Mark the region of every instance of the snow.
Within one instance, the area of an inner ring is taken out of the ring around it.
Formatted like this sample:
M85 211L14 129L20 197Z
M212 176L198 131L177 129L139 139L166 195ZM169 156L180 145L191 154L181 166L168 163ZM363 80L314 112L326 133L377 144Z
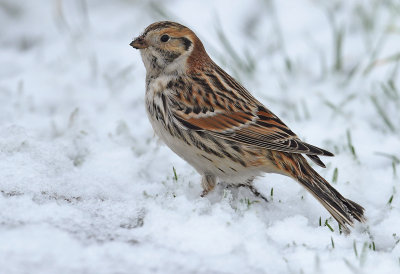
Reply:
M399 4L395 1L332 1L328 4L321 1L165 1L22 1L1 0L0 8L0 273L371 273L400 273L400 201L399 197L400 155L400 82L397 69L398 60L384 61L399 52ZM316 168L327 180L332 181L335 167L339 178L333 184L342 194L364 206L368 220L365 225L357 224L350 235L340 234L336 223L312 196L290 179L279 175L266 175L256 180L256 187L269 199L268 203L260 201L245 189L231 189L222 184L206 198L201 198L200 176L185 162L157 141L144 110L144 69L139 53L128 45L151 22L165 19L178 21L192 28L203 41L211 56L243 84L306 141L334 152L337 157L324 159L327 169ZM333 29L343 31L342 66L335 71ZM222 32L236 52L232 55L221 39ZM324 225L327 219L334 232ZM328 13L333 14L332 26Z

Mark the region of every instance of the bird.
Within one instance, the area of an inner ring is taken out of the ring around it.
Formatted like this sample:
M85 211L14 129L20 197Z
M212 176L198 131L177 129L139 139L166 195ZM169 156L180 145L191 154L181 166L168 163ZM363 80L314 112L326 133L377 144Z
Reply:
M275 173L287 176L298 182L320 202L346 232L350 231L348 227L354 226L354 220L365 223L364 208L358 204L345 198L311 167L304 155L318 166L325 167L319 156L335 156L330 152L302 141L287 125L252 95L247 89L215 63L207 53L201 41L193 31L182 24L170 21L159 21L151 24L137 37L129 45L139 50L146 71L145 86L145 96L146 112L155 133L170 149L187 162L201 175L202 197L214 189L218 181L227 182L233 186L246 186L256 195L265 199L253 185L253 180L265 173Z

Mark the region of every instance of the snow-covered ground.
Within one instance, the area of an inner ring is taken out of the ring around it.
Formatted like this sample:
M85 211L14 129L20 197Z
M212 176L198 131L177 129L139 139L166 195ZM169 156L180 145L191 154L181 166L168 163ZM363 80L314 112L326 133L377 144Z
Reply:
M398 1L309 1L305 0L271 1L131 1L81 0L27 1L0 0L0 273L295 273L400 273L400 83L398 70L400 55L400 6ZM256 186L271 201L262 203L246 189L232 190L221 185L208 198L201 198L200 175L155 138L144 109L144 84L145 70L138 53L128 45L148 24L161 19L178 21L192 28L203 41L210 55L280 117L304 140L334 152L337 157L324 159L327 169L315 168L345 196L365 206L368 222L358 226L347 236L340 234L337 224L315 199L293 181L282 176L268 175L257 179Z

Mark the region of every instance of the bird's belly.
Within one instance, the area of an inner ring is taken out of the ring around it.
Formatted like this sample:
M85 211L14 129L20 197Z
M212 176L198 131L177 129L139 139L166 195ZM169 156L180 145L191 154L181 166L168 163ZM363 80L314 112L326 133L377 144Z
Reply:
M149 119L156 134L170 149L196 169L201 174L210 174L219 178L232 184L240 184L244 182L248 179L259 175L263 171L261 167L248 165L244 162L238 162L237 160L233 160L225 155L216 148L211 149L217 153L215 154L205 151L206 149L202 149L197 146L188 138L186 138L187 142L183 141L181 137L174 134L160 121L149 114ZM198 140L206 146L211 148L213 144L206 140ZM183 133L184 136L187 133Z

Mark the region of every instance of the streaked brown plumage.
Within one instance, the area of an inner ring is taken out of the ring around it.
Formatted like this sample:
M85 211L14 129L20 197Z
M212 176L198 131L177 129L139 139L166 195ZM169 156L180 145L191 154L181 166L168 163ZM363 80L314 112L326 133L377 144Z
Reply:
M140 50L146 70L146 103L148 116L157 135L175 152L195 168L202 176L203 196L213 189L218 178L235 185L248 185L254 193L259 194L250 183L254 178L264 172L279 173L293 178L307 189L331 214L346 229L346 225L353 225L353 219L364 222L364 209L359 205L345 198L338 192L311 167L302 155L303 153L319 166L325 167L319 156L334 156L330 152L301 141L281 120L258 101L240 84L211 60L197 36L188 27L172 22L165 21L152 24L145 29L144 33L135 39L130 45Z

